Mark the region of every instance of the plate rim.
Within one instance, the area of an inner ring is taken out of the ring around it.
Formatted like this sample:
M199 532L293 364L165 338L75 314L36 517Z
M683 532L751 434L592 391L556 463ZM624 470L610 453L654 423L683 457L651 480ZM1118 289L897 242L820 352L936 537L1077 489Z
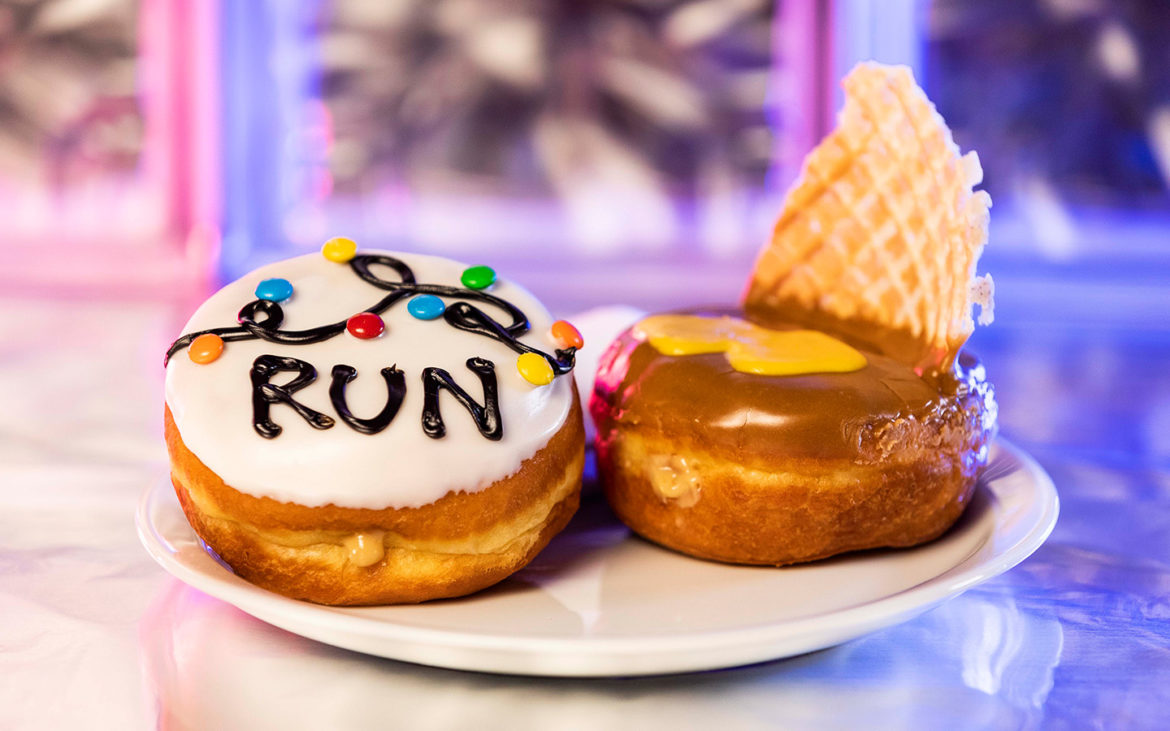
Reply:
M357 614L362 608L334 608L287 598L257 587L222 568L223 576L212 575L179 559L151 520L155 503L171 492L169 479L157 481L144 490L136 511L135 521L139 540L161 568L188 585L228 603L254 617L301 636L359 652L399 660L456 669L544 676L610 676L659 674L738 666L822 649L917 616L944 601L1013 568L1037 550L1051 534L1059 514L1059 497L1051 478L1028 453L1000 437L993 445L1018 463L1009 475L1023 472L1034 495L1036 516L1011 545L982 560L972 561L978 551L920 583L872 601L786 621L731 629L616 637L523 637L498 633L472 633L408 625ZM383 646L388 642L406 646L392 653L370 648L359 639L371 637ZM430 657L429 652L493 653L491 658ZM982 483L1001 502L1001 476ZM551 654L574 658L572 663L549 664L537 656ZM724 658L715 660L685 657L698 655ZM638 659L636 666L626 667L630 659Z

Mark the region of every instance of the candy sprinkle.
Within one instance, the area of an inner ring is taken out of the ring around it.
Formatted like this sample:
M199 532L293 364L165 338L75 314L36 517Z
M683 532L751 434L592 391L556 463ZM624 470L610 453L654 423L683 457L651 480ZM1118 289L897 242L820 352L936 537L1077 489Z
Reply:
M322 253L325 258L330 261L340 263L345 263L351 261L356 254L357 246L353 240L343 237L334 237L325 242L322 248Z
M530 383L539 386L548 385L553 381L555 373L545 357L533 352L528 352L520 355L517 361L517 368L522 377Z
M470 267L461 274L461 281L464 286L473 290L481 290L486 288L494 283L496 279L496 272L490 267L482 265Z
M367 312L363 312L352 316L347 320L346 327L350 334L359 339L373 339L378 337L385 331L385 326L384 322L380 316L376 314Z
M437 296L429 294L422 294L414 297L408 302L407 307L409 313L416 318L422 320L432 320L437 318L442 315L446 308L445 304L442 299Z
M293 293L293 286L288 280L281 278L270 278L260 282L255 291L255 295L259 299L275 302L282 302L290 298Z
M584 340L579 330L569 322L564 320L558 320L551 325L550 334L556 343L562 348L568 348L581 349L584 345Z
M220 336L212 333L205 333L193 339L188 346L187 352L190 360L198 364L207 364L213 362L222 354L224 347L224 342Z

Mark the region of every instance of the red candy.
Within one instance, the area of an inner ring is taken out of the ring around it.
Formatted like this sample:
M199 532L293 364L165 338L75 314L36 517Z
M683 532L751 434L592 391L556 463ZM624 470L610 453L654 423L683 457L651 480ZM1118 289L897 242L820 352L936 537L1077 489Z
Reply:
M380 316L376 314L367 312L363 312L350 317L347 321L346 326L348 331L355 337L362 339L371 339L376 338L382 334L385 328L384 322Z
M558 320L551 325L550 332L551 336L561 348L570 348L580 349L585 345L581 334L577 328L570 323L564 320Z

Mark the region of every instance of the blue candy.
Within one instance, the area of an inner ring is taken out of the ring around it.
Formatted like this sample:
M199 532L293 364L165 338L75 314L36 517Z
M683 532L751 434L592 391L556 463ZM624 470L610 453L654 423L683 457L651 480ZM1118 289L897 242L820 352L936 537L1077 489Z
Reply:
M293 286L288 280L281 278L272 278L261 281L254 292L257 298L274 302L283 302L291 297L293 293Z
M442 299L434 295L426 294L422 294L416 296L409 300L407 307L409 313L416 318L424 320L432 320L437 318L442 315L445 310L445 304Z

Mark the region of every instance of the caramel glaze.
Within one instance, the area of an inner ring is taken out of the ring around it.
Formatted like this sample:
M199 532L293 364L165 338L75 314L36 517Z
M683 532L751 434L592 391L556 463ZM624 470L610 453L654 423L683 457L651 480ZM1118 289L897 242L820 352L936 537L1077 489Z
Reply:
M766 469L787 459L848 460L866 464L915 457L905 451L942 450L959 456L962 472L973 474L986 462L988 445L995 429L997 409L992 388L978 359L964 352L947 372L921 378L907 365L859 346L868 364L856 372L783 376L762 376L735 371L721 353L669 357L659 353L631 329L622 334L602 357L591 406L603 451L616 426L660 432L711 453L733 455L742 465ZM793 329L794 325L772 324L773 329ZM705 311L716 316L727 312Z

